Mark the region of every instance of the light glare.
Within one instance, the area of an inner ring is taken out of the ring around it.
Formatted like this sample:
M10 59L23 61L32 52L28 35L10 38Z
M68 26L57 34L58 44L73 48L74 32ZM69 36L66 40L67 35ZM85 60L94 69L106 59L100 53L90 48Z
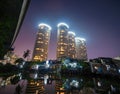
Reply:
M87 41L86 40L86 39L78 37L76 37L75 40Z
M48 25L44 23L42 23L38 25L39 27L44 26L48 27L49 30L53 29Z
M69 27L66 23L62 22L63 23L60 23L56 26L59 27L63 25L67 27L68 29Z
M67 32L70 34L73 34L75 37L75 33L71 31Z

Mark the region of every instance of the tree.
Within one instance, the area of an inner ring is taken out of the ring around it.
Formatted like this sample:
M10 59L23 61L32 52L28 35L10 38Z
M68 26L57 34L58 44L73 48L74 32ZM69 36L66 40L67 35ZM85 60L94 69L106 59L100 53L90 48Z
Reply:
M15 65L16 63L21 64L25 61L24 60L23 58L19 58L15 61Z
M28 49L25 51L24 52L23 57L24 59L28 57L29 57L30 53L30 50Z

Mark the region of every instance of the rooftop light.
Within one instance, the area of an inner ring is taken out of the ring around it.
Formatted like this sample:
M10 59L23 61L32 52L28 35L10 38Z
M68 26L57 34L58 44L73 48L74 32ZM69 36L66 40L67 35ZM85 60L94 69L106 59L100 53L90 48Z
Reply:
M59 27L63 25L67 27L68 28L70 27L65 23L60 23L56 26Z
M72 34L75 36L75 33L70 31L67 33Z
M42 23L38 25L39 27L44 26L48 27L49 30L53 29L48 25L44 23Z
M76 37L75 40L87 41L86 40L86 39L78 37Z

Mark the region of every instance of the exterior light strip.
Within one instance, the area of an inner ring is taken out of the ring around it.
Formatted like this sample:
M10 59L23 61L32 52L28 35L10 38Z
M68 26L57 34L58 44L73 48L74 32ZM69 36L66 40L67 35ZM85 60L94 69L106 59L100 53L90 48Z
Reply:
M67 32L70 34L73 34L75 37L75 33L71 31Z
M41 27L39 26L45 26L49 28L49 30L53 29L48 25L44 23L42 23L37 26Z
M60 23L56 26L59 27L63 25L67 27L68 28L70 27L65 23Z

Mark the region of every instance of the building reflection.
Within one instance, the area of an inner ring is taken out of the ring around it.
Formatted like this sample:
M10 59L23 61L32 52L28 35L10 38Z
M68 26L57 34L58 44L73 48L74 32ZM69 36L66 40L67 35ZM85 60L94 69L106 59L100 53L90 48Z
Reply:
M59 75L54 74L50 74L40 75L38 74L37 78L35 77L36 75L35 73L31 80L28 81L27 89L26 90L26 94L114 94L112 93L119 94L120 92L120 86L119 82L116 81L118 80L111 78L113 79L109 78L101 78L93 77L95 78L89 77L63 77L63 75L60 79L58 76ZM54 89L50 91L54 91L54 93L50 93L48 89L50 89L46 86L49 86L53 88Z
M37 80L31 80L29 81L28 82L26 92L26 94L45 94L44 81L40 80L36 81Z
M115 78L96 77L82 76L77 77L77 76L59 76L61 74L56 74L50 73L52 74L47 74L31 73L27 75L24 75L20 73L19 74L4 78L1 77L0 81L0 89L2 90L1 88L7 88L8 84L10 87L10 85L12 86L13 84L16 85L21 82L22 85L22 82L25 82L23 86L25 86L25 94L120 94L120 84L119 79ZM19 78L19 80L20 81L16 82L17 79L15 78ZM15 80L12 80L13 79ZM24 81L25 80L27 81Z

